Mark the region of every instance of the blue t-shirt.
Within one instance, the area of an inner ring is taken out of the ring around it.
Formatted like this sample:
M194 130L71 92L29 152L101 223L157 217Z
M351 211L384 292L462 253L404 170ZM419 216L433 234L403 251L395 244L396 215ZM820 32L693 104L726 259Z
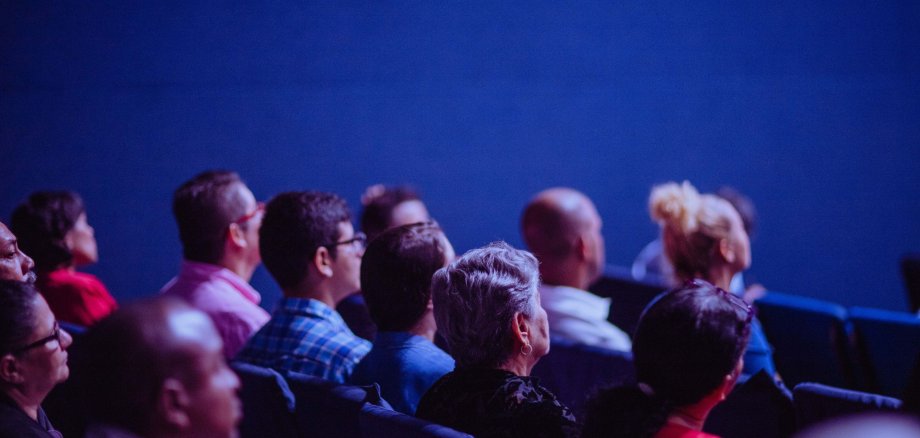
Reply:
M395 410L410 415L414 415L419 401L424 393L441 377L454 369L455 363L449 355L425 338L406 332L378 332L371 350L356 367L348 383L355 385L367 385L375 382L380 385L383 398L389 402Z

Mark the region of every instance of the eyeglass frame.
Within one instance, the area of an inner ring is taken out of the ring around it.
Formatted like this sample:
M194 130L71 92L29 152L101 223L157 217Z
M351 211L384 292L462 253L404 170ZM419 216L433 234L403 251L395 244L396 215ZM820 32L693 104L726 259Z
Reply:
M231 224L235 224L240 225L244 224L256 216L259 212L264 212L265 208L265 202L259 201L256 206L252 211L241 216L237 219L231 222Z
M360 243L361 248L366 248L367 244L367 237L365 233L360 231L355 233L353 237L349 239L321 245L319 246L328 248L343 245L352 245L356 243Z
M40 347L45 345L55 339L61 346L61 335L64 330L60 326L59 322L55 320L54 324L52 334L46 337L42 338L27 345L11 350L9 353L14 355L23 353L32 349Z

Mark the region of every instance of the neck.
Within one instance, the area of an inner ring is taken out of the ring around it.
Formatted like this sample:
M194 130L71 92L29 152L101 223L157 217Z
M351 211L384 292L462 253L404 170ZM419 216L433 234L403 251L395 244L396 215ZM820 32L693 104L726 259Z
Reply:
M325 304L330 308L335 309L338 303L342 298L336 299L336 295L332 294L331 291L321 287L314 287L311 285L304 285L294 288L283 290L283 296L291 298L314 299Z
M678 408L671 412L668 417L667 422L685 427L697 431L702 431L709 409L704 409L701 413L700 408L694 406Z
M735 273L725 265L717 266L710 269L707 280L711 282L714 285L727 291L730 289L731 280Z
M534 364L531 361L529 357L521 355L517 350L512 353L512 357L499 367L501 369L522 377L528 377Z
M225 256L219 261L218 265L227 269L233 272L245 281L248 282L250 281L257 266L255 266L243 259L239 258Z
M21 409L31 418L37 421L37 415L40 403L44 396L38 397L33 394L29 394L24 390L20 388L12 388L4 392L7 396L14 401L17 406Z
M562 261L560 262L548 262L540 265L540 270L542 282L549 285L558 286L565 286L585 290L590 286L592 279L588 277L587 269L582 265L568 261Z
M428 310L416 324L416 325L409 329L409 333L426 338L433 343L437 329L432 310Z

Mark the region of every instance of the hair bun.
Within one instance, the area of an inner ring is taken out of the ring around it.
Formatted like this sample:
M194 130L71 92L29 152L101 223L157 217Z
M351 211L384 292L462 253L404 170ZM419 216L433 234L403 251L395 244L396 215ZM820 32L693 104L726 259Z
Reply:
M686 233L694 231L698 225L697 216L701 206L701 196L694 186L685 180L682 184L671 182L656 186L652 190L649 201L650 216L661 225L678 229Z

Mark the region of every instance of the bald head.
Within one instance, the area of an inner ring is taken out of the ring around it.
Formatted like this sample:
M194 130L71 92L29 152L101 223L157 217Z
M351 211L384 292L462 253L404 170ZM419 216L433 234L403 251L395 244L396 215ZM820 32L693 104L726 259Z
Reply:
M521 225L523 237L527 246L541 262L541 272L548 283L554 275L553 271L565 265L567 271L577 267L582 267L586 270L588 281L593 281L600 272L604 262L604 254L603 239L600 234L601 220L592 201L584 194L574 189L558 187L545 190L537 194L524 209Z

